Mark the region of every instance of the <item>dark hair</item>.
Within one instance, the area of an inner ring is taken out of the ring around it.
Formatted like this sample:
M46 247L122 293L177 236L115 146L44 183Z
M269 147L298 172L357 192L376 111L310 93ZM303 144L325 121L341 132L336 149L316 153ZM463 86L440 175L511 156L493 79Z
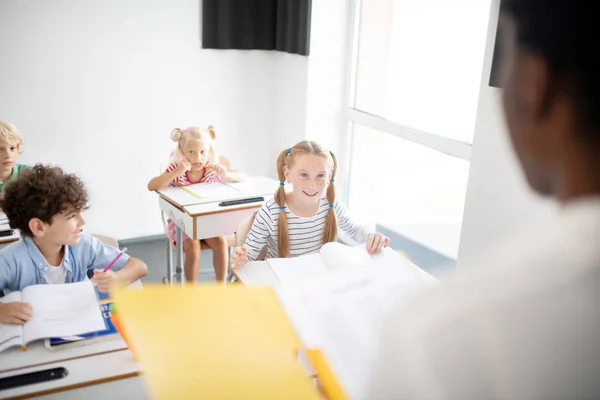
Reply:
M33 236L28 224L32 218L37 218L51 225L53 217L72 208L78 212L87 208L88 196L86 188L82 182L75 174L65 174L60 167L38 164L33 167L22 171L15 180L6 184L4 192L4 199L0 201L0 206L7 216L11 227L20 230L23 236Z
M595 50L599 36L597 32L597 15L595 4L592 0L502 0L501 11L512 17L515 23L518 46L522 49L536 53L545 60L551 74L550 80L557 86L553 90L562 90L569 94L578 112L579 123L583 129L596 136L595 139L600 142L598 132L600 128L600 64Z

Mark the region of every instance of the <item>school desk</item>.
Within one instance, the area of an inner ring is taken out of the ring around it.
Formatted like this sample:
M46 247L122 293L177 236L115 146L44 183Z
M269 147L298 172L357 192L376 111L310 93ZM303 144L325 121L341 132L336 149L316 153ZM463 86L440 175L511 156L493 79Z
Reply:
M247 286L265 285L270 286L280 284L279 279L267 261L256 261L250 262L243 267L231 270L235 278L241 283ZM438 281L429 274L411 262L399 264L399 265L403 265L402 268L410 268L410 271L415 274L419 281L425 285L429 285Z
M157 191L159 198L159 206L166 216L173 221L176 227L176 258L175 275L169 262L167 269L168 283L179 282L183 283L183 271L182 232L186 233L190 238L197 240L233 234L240 223L246 218L259 209L263 201L229 206L219 206L220 202L224 201L256 197L264 197L265 201L273 196L279 184L276 180L265 177L251 177L242 182L231 184L206 184L194 185L187 188L169 187ZM188 190L193 190L196 194L192 193Z
M43 383L28 385L0 391L0 399L16 399L36 397L51 399L70 399L93 398L102 393L101 398L114 398L143 399L147 398L144 387L139 376L139 367L123 341L119 339L90 344L84 346L58 350L50 350L45 347L44 341L37 341L28 346L25 352L18 348L12 348L0 353L0 378L58 367L65 367L68 371L68 375L64 378ZM108 393L120 393L109 397Z

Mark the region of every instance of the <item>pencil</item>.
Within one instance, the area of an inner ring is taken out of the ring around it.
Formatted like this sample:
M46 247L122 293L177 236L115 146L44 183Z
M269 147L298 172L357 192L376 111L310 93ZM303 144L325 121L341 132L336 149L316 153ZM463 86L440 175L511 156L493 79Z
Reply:
M107 267L103 270L103 272L107 272L116 262L123 254L123 252L120 252L113 261L109 263Z

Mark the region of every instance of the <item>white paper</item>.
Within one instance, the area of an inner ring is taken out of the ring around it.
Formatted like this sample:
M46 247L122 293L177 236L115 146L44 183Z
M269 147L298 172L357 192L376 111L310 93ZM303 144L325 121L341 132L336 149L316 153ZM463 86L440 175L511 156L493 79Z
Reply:
M322 257L326 265L331 269L344 268L351 268L372 267L372 262L371 255L367 252L366 245L364 244L352 247L336 242L330 242L323 245L320 251Z
M186 189L194 193L199 196L203 199L224 199L230 196L237 196L241 193L238 190L228 185L221 183L203 183L199 184L194 184L186 187Z
M242 193L247 197L257 196L274 195L279 186L278 182L266 177L251 177L241 182L231 183L226 184Z
M316 253L307 255L289 258L284 258L266 259L282 285L286 285L293 284L304 281L311 281L319 279L328 273L328 269L319 253Z
M22 325L4 324L0 323L0 352L10 347L19 345L18 346L22 345ZM21 302L21 292L13 292L4 297L0 298L0 303Z
M307 347L321 349L330 367L349 396L354 399L364 398L367 374L378 339L379 327L391 304L391 299L396 299L400 292L408 296L421 289L421 285L409 268L415 267L401 264L403 259L393 251L385 251L371 257L372 264L365 268L333 269L325 277L307 284L281 286L277 288L278 295L303 344Z
M79 335L106 329L104 320L93 285L89 280L75 283L29 286L22 291L22 300L31 303L33 308L32 319L23 327L23 338L25 344L34 340L51 337L59 337Z
M243 195L238 190L223 183L217 183L203 184L205 183L186 186L184 190L180 187L168 187L158 190L161 194L169 199L173 202L183 206L208 203L216 201L220 201L238 198Z

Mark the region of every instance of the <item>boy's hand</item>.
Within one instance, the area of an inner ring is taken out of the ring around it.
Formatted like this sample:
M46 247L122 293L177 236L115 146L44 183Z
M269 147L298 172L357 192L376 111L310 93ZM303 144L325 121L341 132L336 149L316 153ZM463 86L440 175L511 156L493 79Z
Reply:
M379 233L372 233L368 235L367 241L367 245L366 243L368 253L372 254L380 250L384 247L388 247L390 245L391 241L389 238Z
M247 264L248 262L248 258L247 256L248 252L246 246L241 246L243 247L235 247L232 253L232 258L231 262L233 268L241 268Z
M190 170L191 170L192 166L192 165L190 162L186 161L182 161L177 167L176 171L177 171L179 175L181 175Z
M95 269L94 274L91 280L97 285L99 291L104 293L108 293L111 286L117 281L117 277L115 272L109 270L105 272L99 269Z
M32 307L29 303L21 302L12 302L10 303L6 303L0 304L0 323L22 325L27 322L31 318L32 312Z

